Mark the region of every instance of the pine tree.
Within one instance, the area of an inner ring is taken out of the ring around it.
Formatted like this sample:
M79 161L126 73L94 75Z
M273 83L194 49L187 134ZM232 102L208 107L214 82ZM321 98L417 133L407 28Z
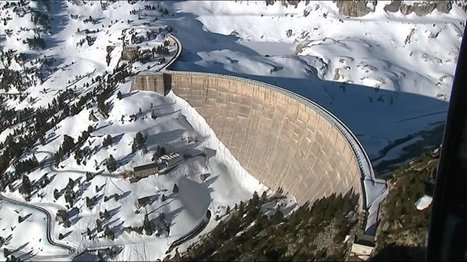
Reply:
M64 153L68 153L72 150L75 145L74 140L73 138L67 135L64 135L64 139L61 147Z
M50 184L50 178L46 175L44 175L44 176L41 183L41 187L43 188L49 184Z
M264 203L265 203L267 199L267 195L266 191L263 191L262 195L261 196L261 202Z
M122 93L120 92L122 91L118 91L117 96L117 97L120 101L123 97Z
M90 209L91 209L93 202L92 204L93 201L88 197L86 197L86 207Z
M29 179L28 176L24 175L23 174L22 180L22 184L19 190L21 194L30 195L31 191L31 184Z
M100 219L96 219L96 228L98 232L102 231L102 223Z
M75 150L75 158L77 165L80 165L83 157L83 151L78 148L78 149Z
M55 153L54 154L54 165L57 166L58 166L61 161L62 156L61 149L60 149Z
M110 154L108 159L106 161L106 165L109 172L112 172L116 170L117 168L117 164L113 156L111 155L113 154Z
M165 148L158 145L156 148L156 150L153 156L152 160L155 161L160 157L166 154L166 152Z
M104 215L105 220L106 219L110 219L111 215L109 211L106 209L105 208Z
M102 145L107 148L108 146L112 146L113 142L112 136L111 135L107 135L104 139Z
M239 208L239 213L242 214L244 213L244 202L242 201L240 201Z
M254 190L253 196L251 200L251 204L254 206L257 206L259 203L259 199L260 201L258 193L255 191Z
M93 173L87 172L86 173L86 181L89 181L93 179L95 177L91 174ZM97 188L97 185L96 186Z
M178 193L179 191L179 189L176 183L175 185L174 183L173 190L172 189L173 193Z
M72 179L70 177L67 185L66 188L69 190L73 189L73 188L75 185L75 181Z
M74 199L72 193L70 193L74 191L72 191L70 192L68 189L65 194L65 201L71 205L69 206L72 206L74 201Z
M147 235L151 235L153 234L153 230L151 226L151 224L148 217L148 214L145 214L143 225L145 231Z
M132 151L135 152L140 149L141 149L144 144L145 140L143 134L140 132L138 132L135 137L133 141L132 147Z
M282 212L280 210L276 210L276 211L272 217L271 218L271 224L276 225L283 221L284 217Z
M115 239L115 232L114 234L113 230L110 229L108 225L107 224L104 232L104 235L110 239L113 240Z

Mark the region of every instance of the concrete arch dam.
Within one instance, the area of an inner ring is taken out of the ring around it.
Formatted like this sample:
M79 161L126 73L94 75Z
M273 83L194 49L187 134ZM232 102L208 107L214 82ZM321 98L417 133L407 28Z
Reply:
M137 75L131 88L135 90L146 90L166 94L171 90L178 96L190 103L212 128L217 136L246 170L266 185L273 189L280 187L294 195L300 204L311 202L334 193L346 193L351 189L360 196L360 208L366 209L363 185L363 179L374 177L370 162L362 146L346 126L333 115L315 103L279 87L243 78L206 73L188 72L170 72L164 73L149 73Z

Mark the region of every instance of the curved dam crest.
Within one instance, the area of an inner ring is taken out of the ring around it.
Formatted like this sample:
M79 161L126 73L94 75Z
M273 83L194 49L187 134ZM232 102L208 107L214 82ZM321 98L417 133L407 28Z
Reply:
M345 194L351 189L359 195L361 209L366 207L362 180L366 177L375 178L365 152L351 132L334 116L310 101L302 98L281 88L243 78L205 73L189 72L171 72L169 73L147 73L137 75L132 85L132 90L141 90L154 91L165 95L171 91L186 101L197 110L232 154L248 172L267 186L273 189L280 187L294 195L299 203L312 202L318 199L333 194Z

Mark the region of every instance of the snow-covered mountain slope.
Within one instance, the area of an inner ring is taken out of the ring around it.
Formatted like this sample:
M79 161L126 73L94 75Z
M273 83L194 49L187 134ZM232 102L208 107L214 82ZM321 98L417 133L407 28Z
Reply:
M82 148L92 148L93 154L78 164L74 156L61 161L58 168L51 167L53 160L51 152L56 152L63 141L64 133L75 138L93 122L87 119L89 114L86 109L76 116L67 118L47 134L51 141L43 145L37 145L34 155L44 166L27 175L34 185L46 176L51 180L49 185L32 193L30 203L39 204L53 214L68 206L65 193L69 180L78 181L71 189L76 193L76 201L70 211L71 229L58 225L54 229L55 239L61 234L65 236L64 241L78 250L101 248L115 245L124 247L122 253L115 259L126 260L147 260L154 257L163 258L170 244L194 228L203 218L207 209L212 210L212 217L225 215L227 206L249 199L254 191L262 191L266 189L257 180L247 174L213 134L209 127L187 103L176 98L173 94L165 98L152 92L137 92L126 95L120 102L113 96L114 107L108 119L99 121L95 130ZM177 152L189 157L167 175L151 176L132 183L118 175L139 165L151 162L152 153L158 145L163 145L170 152ZM129 232L124 228L143 226L144 217L148 212L150 221L170 223L170 234L166 237L147 236ZM98 175L90 181L86 180L86 171L92 173L104 169L103 163L111 153L120 167L111 175L104 176ZM138 130L144 134L149 153L131 152L131 146L134 135ZM102 236L102 232L96 232L98 218L115 232L117 238L112 241ZM149 196L153 198L151 203L143 207L137 207L138 199ZM114 144L106 148L100 145L106 135L112 135ZM4 195L16 199L24 199L17 189ZM24 253L40 248L32 242L22 248ZM41 224L34 218L42 214L30 211L33 215L25 223ZM134 114L138 114L138 119L132 122L120 117ZM110 212L111 218L103 219L98 215L106 210ZM96 205L88 208L86 198L95 199ZM209 157L199 156L191 156L199 152L210 152ZM129 90L129 83L121 86L121 91L125 92ZM21 186L21 179L12 184L13 189ZM186 142L189 137L198 140L195 144ZM12 241L6 247L16 248L16 242ZM176 183L179 189L179 193L171 191ZM61 191L60 195L56 200L54 190ZM153 111L157 115L157 119L150 118ZM11 234L16 235L21 233L12 229ZM143 109L141 115L135 105ZM57 252L52 249L40 253ZM91 239L86 234L89 227ZM217 223L212 221L210 229ZM196 124L194 129L189 122ZM112 198L116 193L119 199ZM202 177L207 174L211 174L206 178ZM160 219L162 213L165 219Z
M2 203L0 206L0 213L2 230L1 234L5 239L7 244L1 246L4 248L14 247L18 249L18 253L23 256L28 253L36 255L43 256L47 259L54 260L54 256L57 256L57 259L62 259L69 254L62 248L51 245L47 242L46 223L44 223L46 217L44 213L38 212L33 209L9 203Z
M254 191L262 191L267 189L246 172L217 139L210 128L199 117L189 105L172 94L165 98L152 92L135 92L129 94L120 101L114 100L115 105L108 119L99 121L86 145L97 151L89 158L85 157L83 163L78 165L75 158L71 157L61 162L58 168L46 167L53 162L52 155L46 152L55 152L62 142L62 133L76 138L82 129L93 122L87 119L88 114L85 109L77 116L63 120L53 132L55 139L43 146L37 146L35 157L46 166L27 175L32 182L39 181L45 174L53 178L49 185L33 194L30 203L39 203L51 213L56 214L59 209L68 206L64 195L54 200L54 190L65 191L70 178L79 181L73 188L77 195L71 216L72 227L55 226L55 238L60 234L66 235L65 242L79 250L100 248L115 245L124 247L122 253L114 259L127 260L147 260L151 258L163 258L171 243L183 236L202 221L208 208L212 210L212 217L225 215L227 206L249 199ZM170 152L177 152L187 156L208 150L214 154L207 157L201 156L190 157L166 175L153 175L133 183L117 175L136 166L150 162L156 145L162 145ZM155 223L162 221L170 224L170 235L160 237L141 235L134 232L127 232L125 228L143 226L145 214ZM98 175L90 181L86 181L86 172L96 172L95 163L103 163L110 153L114 156L120 167L112 175L104 176ZM100 218L99 213L106 210L111 213L111 218L103 219L104 225L115 231L116 239L112 240L102 237L103 233L96 232L96 220ZM131 143L137 130L144 134L149 153L131 152ZM121 122L121 115L130 115L138 112L135 103L145 112L138 115L138 120ZM112 135L115 144L107 148L101 146L106 135ZM152 197L151 203L143 207L137 207L138 199L148 196ZM23 199L19 191L5 194L15 199ZM96 206L87 207L86 198L96 198ZM194 138L200 142L193 144L187 143L187 137ZM128 83L121 87L122 91L126 92L129 88ZM157 119L150 118L152 110L157 114ZM86 234L88 227L92 232L90 240ZM179 189L178 193L172 191L175 183ZM119 199L105 199L119 194ZM12 186L20 187L20 180ZM207 179L202 176L206 174L211 174ZM20 231L12 231L13 236ZM30 248L38 248L31 243ZM35 223L32 216L29 222ZM190 123L196 123L195 129ZM161 214L166 218L160 220Z
M363 17L353 18L341 16L335 3L327 1L302 1L296 6L285 6L277 2L268 6L262 1L188 1L166 4L167 8L175 11L174 16L164 21L176 28L177 37L184 43L183 55L176 64L174 69L213 72L243 76L279 85L303 95L319 103L342 119L357 135L367 150L379 175L383 175L399 164L419 154L423 148L435 146L440 143L460 42L465 25L466 13L456 4L448 14L434 10L431 14L421 17L413 13L406 16L400 13L385 13L383 4L377 5L375 11Z
M52 240L73 250L75 255L83 251L118 246L116 260L145 260L162 259L173 243L201 225L206 226L202 234L210 231L227 212L228 207L249 199L255 191L260 193L267 188L246 172L216 137L213 131L188 103L172 94L165 97L152 92L130 91L132 75L144 70L158 70L177 53L176 47L167 36L171 29L163 22L152 23L166 16L167 11L156 2L56 1L34 2L2 2L2 19L0 44L2 48L0 73L2 78L1 93L2 125L0 132L2 167L5 159L11 164L0 178L2 186L0 206L4 223L0 223L0 236L7 240L1 246L20 259L40 259L47 260L72 258L66 249L50 244L45 236L49 234ZM162 148L168 153L179 153L183 160L165 174L153 175L134 181L130 177L135 167L153 162L154 156ZM27 224L38 234L28 242L23 235ZM18 205L14 213L15 199L45 209L41 210ZM19 171L28 162L39 164L30 172ZM133 46L138 46L137 53L141 59L133 59ZM144 141L134 148L139 133ZM19 150L14 143L19 141L26 144ZM197 239L193 239L181 244L181 249ZM14 226L19 215L26 219ZM51 227L45 226L52 220Z

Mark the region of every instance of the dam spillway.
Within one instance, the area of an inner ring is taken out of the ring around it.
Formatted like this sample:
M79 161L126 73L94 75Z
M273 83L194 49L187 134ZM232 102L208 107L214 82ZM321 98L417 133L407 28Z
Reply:
M339 194L352 190L360 196L360 208L365 208L365 199L362 181L367 177L374 177L368 158L357 139L340 120L318 105L284 89L257 81L237 77L197 72L171 72L167 73L148 73L136 75L131 89L153 91L166 95L170 90L189 103L206 121L220 140L247 171L267 186L273 189L280 187L294 195L299 203L311 202L334 193Z

